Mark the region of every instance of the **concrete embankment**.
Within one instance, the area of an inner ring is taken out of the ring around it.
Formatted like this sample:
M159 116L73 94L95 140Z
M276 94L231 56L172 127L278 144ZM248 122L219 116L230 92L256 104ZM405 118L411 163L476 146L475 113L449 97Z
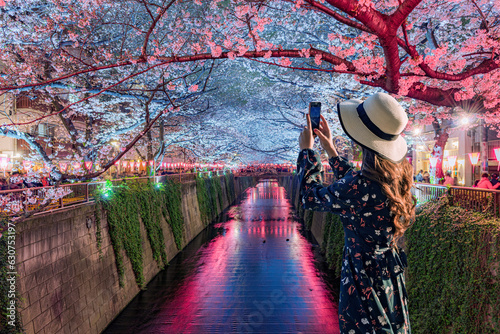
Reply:
M17 238L16 243L18 279L18 290L21 301L19 309L25 333L49 334L66 333L78 334L89 333L100 333L140 291L135 277L130 259L122 249L124 275L120 286L116 258L105 213L101 214L100 222L96 224L96 204L90 203L39 216L16 225ZM181 184L181 201L183 221L182 240L180 250L174 239L174 234L170 226L163 217L160 224L163 232L166 256L168 262L207 226L206 221L200 216L199 199L197 192L197 181ZM213 193L218 214L225 210L237 196L254 183L254 179L247 177L236 178L221 177L219 190ZM153 257L153 253L144 224L140 223L140 230L142 249L142 270L145 282L149 282L161 270L161 266Z

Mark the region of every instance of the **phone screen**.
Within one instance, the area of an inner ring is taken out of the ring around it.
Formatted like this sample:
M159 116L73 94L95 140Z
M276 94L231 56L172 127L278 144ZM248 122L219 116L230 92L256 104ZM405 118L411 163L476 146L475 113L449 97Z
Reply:
M321 103L319 102L310 102L309 107L309 111L312 127L312 129L315 129L319 128L321 109Z

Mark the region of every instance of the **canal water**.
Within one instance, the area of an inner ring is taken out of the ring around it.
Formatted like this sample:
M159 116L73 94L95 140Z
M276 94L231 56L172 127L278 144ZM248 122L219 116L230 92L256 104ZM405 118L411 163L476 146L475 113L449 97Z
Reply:
M220 223L212 224L171 261L169 266L157 275L148 285L105 330L105 334L144 333L324 333L339 333L338 320L338 283L327 268L319 253L319 247L295 217L294 212L284 190L277 180L262 180L254 187L247 189L239 201L225 212Z

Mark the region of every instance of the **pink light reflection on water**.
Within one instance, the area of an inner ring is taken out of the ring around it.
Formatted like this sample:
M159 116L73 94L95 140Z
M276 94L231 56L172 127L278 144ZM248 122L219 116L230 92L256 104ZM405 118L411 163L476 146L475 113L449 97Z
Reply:
M322 273L316 268L311 243L300 233L301 225L292 217L290 203L286 200L284 189L275 181L260 182L257 186L247 190L246 195L240 204L232 207L229 212L230 219L216 226L225 230L200 248L192 260L193 271L186 277L173 297L163 300L158 313L148 324L143 324L141 333L194 333L263 332L316 333L339 333L336 299L322 278Z

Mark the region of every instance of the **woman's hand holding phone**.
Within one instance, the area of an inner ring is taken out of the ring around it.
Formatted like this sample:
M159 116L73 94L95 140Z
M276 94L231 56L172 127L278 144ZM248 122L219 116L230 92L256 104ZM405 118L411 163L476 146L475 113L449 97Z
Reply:
M320 124L318 129L314 129L314 132L318 137L320 141L323 148L327 153L329 157L329 158L338 156L338 154L333 143L332 136L329 126L325 118L321 115L321 119ZM308 124L310 125L310 120Z
M311 120L309 114L306 115L307 122L307 126L304 128L299 137L299 144L300 150L307 149L312 149L314 144L314 140L312 130Z

